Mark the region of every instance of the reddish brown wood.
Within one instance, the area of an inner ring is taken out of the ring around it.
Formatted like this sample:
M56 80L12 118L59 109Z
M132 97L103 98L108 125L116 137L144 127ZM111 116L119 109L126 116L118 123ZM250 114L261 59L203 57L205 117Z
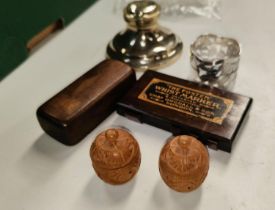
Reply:
M44 40L51 34L55 32L63 27L63 23L61 19L58 20L45 28L40 32L30 39L27 44L27 48L29 51L31 50Z
M115 185L122 184L129 181L134 177L138 170L140 165L141 157L140 151L138 143L132 135L126 131L122 129L108 129L97 136L95 140L92 144L90 151L90 155L92 162L93 167L96 173L104 182Z
M195 138L190 136L182 135L174 138L165 145L162 150L160 155L159 162L159 168L161 176L165 183L171 188L177 191L182 192L188 192L193 190L197 188L202 184L206 177L208 172L209 166L209 159L208 152L205 146L199 141Z
M77 143L82 139L100 123L114 111L116 103L123 95L136 81L135 72L127 65L121 62L113 60L105 60L86 73L60 92L46 102L38 109L37 114L38 119L41 126L48 134L57 140L67 145L73 145Z

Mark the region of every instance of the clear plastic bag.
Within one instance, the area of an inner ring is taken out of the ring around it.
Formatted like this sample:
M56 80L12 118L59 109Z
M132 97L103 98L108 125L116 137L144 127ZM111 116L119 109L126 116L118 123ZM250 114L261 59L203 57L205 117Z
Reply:
M161 5L162 11L162 15L165 17L190 17L197 16L201 17L212 18L221 19L220 11L221 7L221 0L156 0L154 1ZM119 12L123 10L123 9L128 3L134 1L132 0L116 0L115 11L115 12Z

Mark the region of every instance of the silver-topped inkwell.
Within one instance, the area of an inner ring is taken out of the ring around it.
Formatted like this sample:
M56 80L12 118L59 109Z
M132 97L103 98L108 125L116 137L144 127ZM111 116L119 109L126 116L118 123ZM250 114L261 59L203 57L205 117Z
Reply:
M127 28L116 35L108 45L107 50L107 54L110 58L119 60L128 64L136 70L157 70L166 66L176 61L179 57L182 51L183 45L179 37L177 36L169 30L158 25L158 20L160 13L160 6L156 3L152 1L135 1L128 4L124 10L124 18L127 23Z
M236 40L231 38L221 37L212 34L208 34L199 36L195 42L191 46L191 64L197 75L195 80L204 84L225 89L231 89L234 85L236 79L238 66L239 66L240 54L240 45Z

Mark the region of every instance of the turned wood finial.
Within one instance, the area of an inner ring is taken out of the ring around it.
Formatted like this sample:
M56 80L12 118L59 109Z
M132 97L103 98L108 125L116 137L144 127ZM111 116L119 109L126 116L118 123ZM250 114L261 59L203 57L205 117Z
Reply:
M110 141L110 142L114 144L118 138L119 134L117 130L113 129L108 129L107 131L106 129L105 135L106 139Z

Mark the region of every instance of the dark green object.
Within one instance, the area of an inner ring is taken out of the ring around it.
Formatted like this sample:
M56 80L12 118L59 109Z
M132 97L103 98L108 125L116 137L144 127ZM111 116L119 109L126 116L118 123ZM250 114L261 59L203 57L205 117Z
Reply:
M62 27L65 27L74 19L93 3L97 0L48 0L44 1L32 0L28 0L24 1L20 0L1 1L0 12L0 80L15 68L27 58L29 53L27 47L27 43L36 35L48 26L59 20L62 23Z

